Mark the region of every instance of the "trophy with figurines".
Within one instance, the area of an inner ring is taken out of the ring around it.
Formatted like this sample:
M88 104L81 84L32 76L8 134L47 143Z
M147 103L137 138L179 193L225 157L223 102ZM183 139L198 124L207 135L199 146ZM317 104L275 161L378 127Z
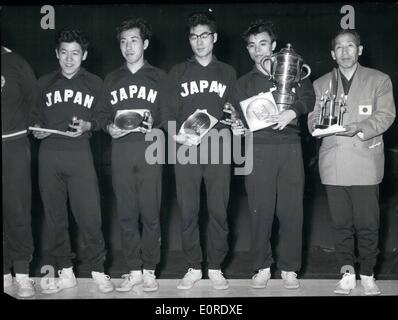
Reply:
M347 111L346 106L346 98L343 92L342 96L337 101L337 83L338 85L337 70L333 69L332 78L329 84L329 90L326 90L324 94L321 96L319 104L320 104L320 112L318 120L314 130L312 134L314 136L323 136L346 131L346 129L342 126L343 120L343 114Z
M78 120L76 116L73 116L71 120L70 125L79 125L79 122L76 120ZM75 132L78 130L74 128L70 128L66 131Z
M295 88L299 85L300 81L306 79L311 74L311 70L308 65L303 63L303 59L293 49L289 42L286 47L279 52L274 54L270 57L265 57L260 64L266 73L274 83L276 89L272 92L279 111L280 112L285 110L295 103L296 95ZM265 65L269 60L271 63L271 70L269 73ZM307 74L303 75L303 68L307 70Z

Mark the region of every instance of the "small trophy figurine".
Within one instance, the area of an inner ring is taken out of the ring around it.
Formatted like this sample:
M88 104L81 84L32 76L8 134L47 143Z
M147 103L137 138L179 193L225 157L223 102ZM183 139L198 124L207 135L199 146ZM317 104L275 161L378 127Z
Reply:
M223 116L220 121L222 123L226 125L231 126L237 119L236 111L232 104L228 102L227 101L224 105L223 110Z
M147 130L150 130L150 126L144 123L148 121L150 116L150 112L149 111L145 111L143 115L143 119L140 125L140 127L141 127Z
M78 120L76 116L73 116L71 121L70 124L73 125L78 125L80 124L76 121ZM78 130L74 128L70 128L70 126L68 131L72 132L76 132Z

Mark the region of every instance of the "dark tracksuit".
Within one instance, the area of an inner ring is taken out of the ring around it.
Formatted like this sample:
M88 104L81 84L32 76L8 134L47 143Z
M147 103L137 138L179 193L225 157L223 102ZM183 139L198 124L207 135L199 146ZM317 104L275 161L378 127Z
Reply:
M129 270L141 270L141 267L154 271L160 260L160 247L161 243L160 222L162 164L149 164L145 158L145 151L152 141L145 141L145 134L138 132L134 132L117 139L112 139L112 180L113 188L116 198L117 212L122 235L122 247L125 260ZM165 72L145 62L143 66L134 74L124 65L106 76L102 93L100 115L103 128L113 122L117 110L149 109L154 120L153 129L159 126L161 117L159 107L160 96L159 89L165 77ZM141 213L142 237L140 236L139 219Z
M39 151L39 186L44 209L46 223L48 227L48 253L55 267L59 269L71 267L73 256L68 228L68 214L67 207L68 195L72 213L78 226L82 233L84 244L84 259L92 271L103 272L103 265L106 253L102 231L100 197L97 178L89 141L91 132L85 132L80 136L75 138L52 134L41 141ZM65 131L69 129L68 125L73 117L87 121L91 121L93 131L98 129L98 125L92 117L99 96L102 80L98 77L82 68L70 79L63 76L60 70L45 75L39 79L40 95L39 101L31 120L32 125L39 123L41 127Z
M35 104L37 93L37 85L35 76L30 66L21 56L1 47L1 109L2 131L2 161L3 229L3 272L8 275L12 267L15 273L28 274L34 248L31 227L31 190L30 145L27 135L28 117L31 109Z
M204 179L207 195L207 207L209 214L209 220L207 260L209 269L219 269L228 251L228 239L227 208L229 199L230 179L230 164L225 164L221 161L217 164L192 164L182 164L177 160L175 167L177 198L182 217L182 246L188 268L200 269L202 260L198 223L198 216L200 208L200 190L202 179ZM169 73L167 84L167 100L164 115L164 124L167 128L167 121L176 121L177 132L185 120L197 109L207 109L208 113L218 119L222 118L224 105L229 99L232 88L236 80L236 72L231 66L219 61L213 56L212 61L205 67L199 64L194 57L173 67ZM224 142L230 147L230 141L220 141L218 150L222 150ZM223 124L217 123L214 129L223 129ZM195 145L190 148L198 148L198 159L200 159L200 148ZM213 142L209 141L209 150ZM212 154L208 153L207 160ZM215 90L216 85L219 90Z
M278 263L279 269L286 271L296 271L300 269L301 263L303 207L304 172L299 132L297 121L300 115L309 112L315 103L315 96L310 80L304 80L296 90L297 94L297 102L290 108L296 112L297 116L289 125L282 130L274 130L270 127L253 132L253 171L246 177L245 181L251 217L251 251L253 271L270 267L273 262L270 239L275 210L279 220L280 257ZM271 81L255 67L237 81L234 102L236 109L240 111L241 119L246 122L238 102L263 92L267 92L273 85Z

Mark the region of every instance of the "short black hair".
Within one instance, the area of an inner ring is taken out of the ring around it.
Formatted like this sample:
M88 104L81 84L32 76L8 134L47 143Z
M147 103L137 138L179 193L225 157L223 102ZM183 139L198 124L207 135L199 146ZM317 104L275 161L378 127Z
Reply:
M117 37L118 41L120 41L121 35L122 32L135 28L137 28L143 41L148 40L151 38L152 34L152 29L150 25L144 18L138 17L139 18L133 17L129 17L127 18L121 22L120 26L116 28L117 32Z
M57 50L59 50L61 43L64 42L68 43L72 42L76 42L81 46L83 53L87 51L88 50L89 42L84 33L79 29L74 29L67 27L61 30L57 33L56 40L56 46Z
M203 11L199 12L195 12L189 15L187 23L188 31L198 25L207 25L212 33L216 33L217 31L217 27L216 20L213 15L210 11Z
M331 42L331 50L334 50L336 43L336 39L340 36L345 34L349 34L353 36L354 37L354 41L357 46L357 47L361 45L361 39L359 34L356 30L350 29L339 29L333 38Z
M247 29L243 32L242 36L243 40L247 43L249 38L251 35L255 35L263 32L267 32L269 35L271 39L271 43L277 40L277 36L276 29L272 21L268 20L259 19L252 22L251 23Z

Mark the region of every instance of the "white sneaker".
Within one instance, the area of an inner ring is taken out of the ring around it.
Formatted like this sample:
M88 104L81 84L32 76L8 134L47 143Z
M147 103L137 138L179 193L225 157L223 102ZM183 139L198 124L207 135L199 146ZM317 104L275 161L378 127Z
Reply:
M281 274L281 276L283 280L283 286L287 289L295 289L299 288L299 282L297 279L297 275L296 273L291 271L287 272L288 271L282 271Z
M223 274L220 269L209 269L208 272L209 279L212 281L214 289L221 290L223 290L228 289L229 285L228 282L223 275Z
M177 286L177 288L183 290L187 290L192 288L195 282L196 282L202 278L202 271L199 269L197 269L189 268L187 273L184 276Z
M68 267L70 268L62 268L64 269L58 271L59 278L58 279L50 278L42 279L41 283L42 293L47 294L53 294L58 292L64 289L67 289L75 287L77 285L77 281L75 275L73 271L73 267Z
M16 274L17 295L22 298L26 298L34 296L35 294L34 282L33 279L30 279L28 274Z
M11 287L13 283L13 278L11 273L7 273L9 274L4 274L3 277L3 285L4 289L7 288Z
M338 283L334 291L334 293L338 294L342 294L346 295L350 294L351 290L355 288L356 286L356 275L348 272L347 272L343 274L342 278Z
M76 287L77 283L76 277L74 273L73 272L73 267L68 267L70 268L63 268L62 270L58 270L58 274L59 278L57 279L45 277L40 283L42 290L41 292L47 294L53 294L65 289Z
M142 287L144 292L150 292L158 290L158 283L156 280L155 271L153 270L148 270L144 269L143 272L143 278L144 282Z
M128 274L126 274L122 275L123 281L116 289L116 291L121 292L127 292L131 290L134 286L139 284L142 283L143 278L141 270L133 270Z
M111 280L111 278L103 273L97 272L92 271L91 274L94 281L97 285L100 292L101 291L103 293L108 293L113 291L114 289L114 285Z
M381 292L377 285L373 276L374 275L370 276L360 275L361 281L361 285L363 286L364 290L364 294L369 296L376 295L380 295L381 293Z
M265 288L269 279L271 278L270 268L266 268L264 269L260 269L252 278L252 282L251 287L254 288L258 289Z

